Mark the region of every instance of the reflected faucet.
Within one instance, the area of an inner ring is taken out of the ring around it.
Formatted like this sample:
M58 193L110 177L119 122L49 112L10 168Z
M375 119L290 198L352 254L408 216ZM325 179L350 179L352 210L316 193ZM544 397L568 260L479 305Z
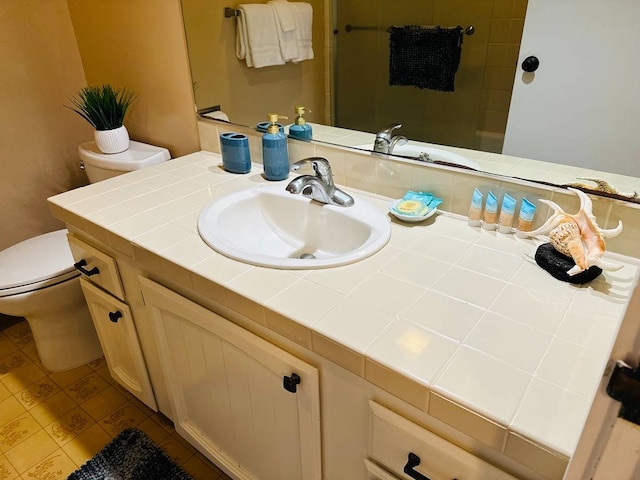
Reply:
M393 150L396 146L405 144L409 141L406 137L399 135L393 135L394 131L402 127L402 124L394 124L389 125L377 133L374 145L374 151L379 153L392 154Z
M311 157L298 161L291 165L291 170L296 171L304 165L311 164L316 175L302 175L295 178L286 186L286 190L293 194L301 194L316 201L327 204L348 207L354 205L354 199L348 194L335 186L331 169L329 162L325 158L319 157Z

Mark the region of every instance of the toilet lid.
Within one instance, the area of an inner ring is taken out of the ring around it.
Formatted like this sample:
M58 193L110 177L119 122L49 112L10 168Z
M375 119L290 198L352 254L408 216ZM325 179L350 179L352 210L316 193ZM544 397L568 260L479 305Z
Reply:
M34 237L19 243L0 252L0 297L35 290L50 285L56 284L79 275L73 266L74 261L66 238L67 230L63 229Z
M78 150L80 159L87 164L92 166L109 170L115 170L126 172L137 170L153 165L164 162L170 159L170 152L165 148L134 141L132 140L128 149L123 152L115 154L104 154L98 148L95 142L89 142L79 145Z

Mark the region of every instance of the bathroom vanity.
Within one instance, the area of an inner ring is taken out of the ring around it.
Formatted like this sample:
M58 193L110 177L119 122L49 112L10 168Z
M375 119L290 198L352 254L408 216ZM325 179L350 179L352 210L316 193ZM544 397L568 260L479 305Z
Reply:
M635 258L606 254L624 267L617 272L607 272L589 285L579 286L558 282L534 264L535 241L469 227L463 217L443 212L420 224L392 223L390 243L365 260L333 268L290 270L258 267L227 258L210 248L198 235L197 222L201 210L215 198L266 184L258 164L245 176L224 172L220 155L203 151L58 195L49 200L53 213L67 224L75 260L85 259L87 271L97 265L100 272L82 282L113 377L143 401L172 419L181 435L234 478L348 479L443 478L476 479L561 479L577 442L634 285L638 266ZM355 199L364 198L386 213L389 198L349 188Z

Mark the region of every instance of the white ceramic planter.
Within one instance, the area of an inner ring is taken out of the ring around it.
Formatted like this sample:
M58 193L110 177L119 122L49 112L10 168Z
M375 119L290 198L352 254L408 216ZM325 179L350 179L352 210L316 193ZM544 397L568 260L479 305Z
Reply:
M129 135L126 128L123 124L121 127L111 130L94 130L94 138L97 146L100 151L106 154L113 154L123 152L129 148Z

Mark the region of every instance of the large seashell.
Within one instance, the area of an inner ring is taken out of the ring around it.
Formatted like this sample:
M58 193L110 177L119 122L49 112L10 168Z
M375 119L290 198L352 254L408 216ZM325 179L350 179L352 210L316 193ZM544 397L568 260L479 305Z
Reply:
M584 271L594 264L604 270L619 270L623 265L610 264L601 258L605 252L605 238L611 238L620 234L622 227L621 220L615 229L605 230L600 228L592 211L592 203L588 196L580 190L568 188L580 198L580 210L574 215L567 214L554 202L542 199L539 201L548 205L554 210L554 214L538 229L528 232L527 236L548 235L551 243L559 252L572 258L576 265L567 272L570 276Z
M585 253L586 254L582 240L579 225L568 216L565 220L549 232L549 238L550 242L557 251L569 257L573 258L575 263L586 269Z

